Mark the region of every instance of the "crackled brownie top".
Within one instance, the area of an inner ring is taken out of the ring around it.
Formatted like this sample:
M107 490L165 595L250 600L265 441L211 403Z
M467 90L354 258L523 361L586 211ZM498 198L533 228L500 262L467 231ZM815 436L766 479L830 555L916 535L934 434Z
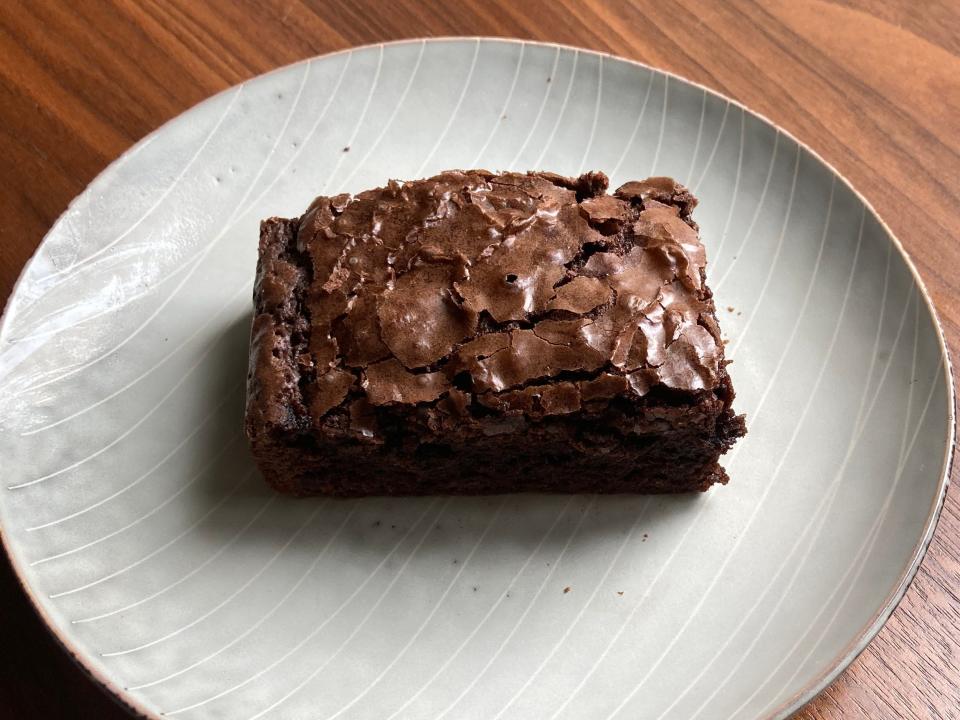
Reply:
M257 292L264 304L276 307L297 303L301 327L292 329L291 355L298 374L313 379L301 404L315 420L361 392L372 405L429 403L445 396L460 404L475 400L491 410L522 411L536 399L541 414L577 411L583 402L628 393L644 396L655 384L682 391L714 390L722 380L722 346L703 272L706 257L690 213L696 202L684 187L665 177L627 183L610 195L602 172L567 178L548 173L506 174L473 171L444 173L427 180L399 183L358 194L317 198L296 226L296 261L279 263L260 276Z

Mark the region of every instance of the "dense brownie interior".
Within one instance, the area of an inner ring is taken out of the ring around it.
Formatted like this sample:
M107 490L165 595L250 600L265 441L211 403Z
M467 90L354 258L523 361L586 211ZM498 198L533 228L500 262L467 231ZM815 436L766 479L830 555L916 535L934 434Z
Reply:
M251 351L246 427L256 459L269 482L286 492L348 495L529 490L648 492L699 490L727 479L717 460L745 430L730 408L733 395L710 291L705 282L705 255L690 213L697 202L687 190L667 177L627 183L610 195L602 172L569 179L548 173L506 174L471 171L445 173L426 180L397 184L351 196L319 197L299 220L275 218L262 222Z

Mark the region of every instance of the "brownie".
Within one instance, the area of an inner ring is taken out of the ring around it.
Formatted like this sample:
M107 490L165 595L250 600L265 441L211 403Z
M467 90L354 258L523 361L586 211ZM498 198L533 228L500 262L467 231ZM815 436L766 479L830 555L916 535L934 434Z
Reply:
M301 218L262 221L250 355L245 429L258 466L271 486L289 494L342 496L497 493L521 491L646 493L700 491L728 479L717 459L745 432L743 419L730 409L734 396L710 290L705 283L705 254L691 213L697 201L682 185L664 176L626 184L607 195L608 178L598 171L571 178L544 172L498 174L477 170L446 172L425 180L397 182L353 196L318 197Z

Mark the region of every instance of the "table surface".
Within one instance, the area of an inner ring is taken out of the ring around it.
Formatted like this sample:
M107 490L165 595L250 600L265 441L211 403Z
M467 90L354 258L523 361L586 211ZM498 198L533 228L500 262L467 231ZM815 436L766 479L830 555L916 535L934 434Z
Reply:
M815 149L868 198L912 255L939 311L953 359L960 359L960 296L955 275L960 262L960 5L954 0L896 0L695 2L691 0L645 2L462 0L457 2L258 0L86 0L82 3L35 0L18 4L8 0L0 8L0 299L7 298L23 265L69 202L116 156L159 125L212 94L277 66L350 46L417 36L490 35L552 41L602 50L664 68L724 93L765 115ZM914 583L892 618L859 659L826 691L797 715L801 718L960 718L960 465L958 461L936 536ZM45 631L5 561L0 561L0 717L32 718L93 717L110 720L128 715L84 676Z

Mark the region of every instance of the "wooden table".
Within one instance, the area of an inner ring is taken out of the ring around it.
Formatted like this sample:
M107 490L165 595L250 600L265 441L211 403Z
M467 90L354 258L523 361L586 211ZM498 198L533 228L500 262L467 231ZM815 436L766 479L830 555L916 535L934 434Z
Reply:
M213 93L277 66L353 45L418 36L469 35L511 36L579 45L641 60L707 85L759 111L813 147L863 192L911 252L937 305L955 361L960 359L960 149L960 4L955 1L876 0L703 3L686 0L647 2L510 1L506 0L429 2L370 0L365 2L138 0L31 1L19 5L8 0L0 6L0 297L6 299L20 270L56 218L107 163L154 128ZM960 718L960 465L958 461L936 538L910 591L879 636L839 680L798 715L803 718ZM0 718L128 717L60 651L35 615L6 563L0 560Z

